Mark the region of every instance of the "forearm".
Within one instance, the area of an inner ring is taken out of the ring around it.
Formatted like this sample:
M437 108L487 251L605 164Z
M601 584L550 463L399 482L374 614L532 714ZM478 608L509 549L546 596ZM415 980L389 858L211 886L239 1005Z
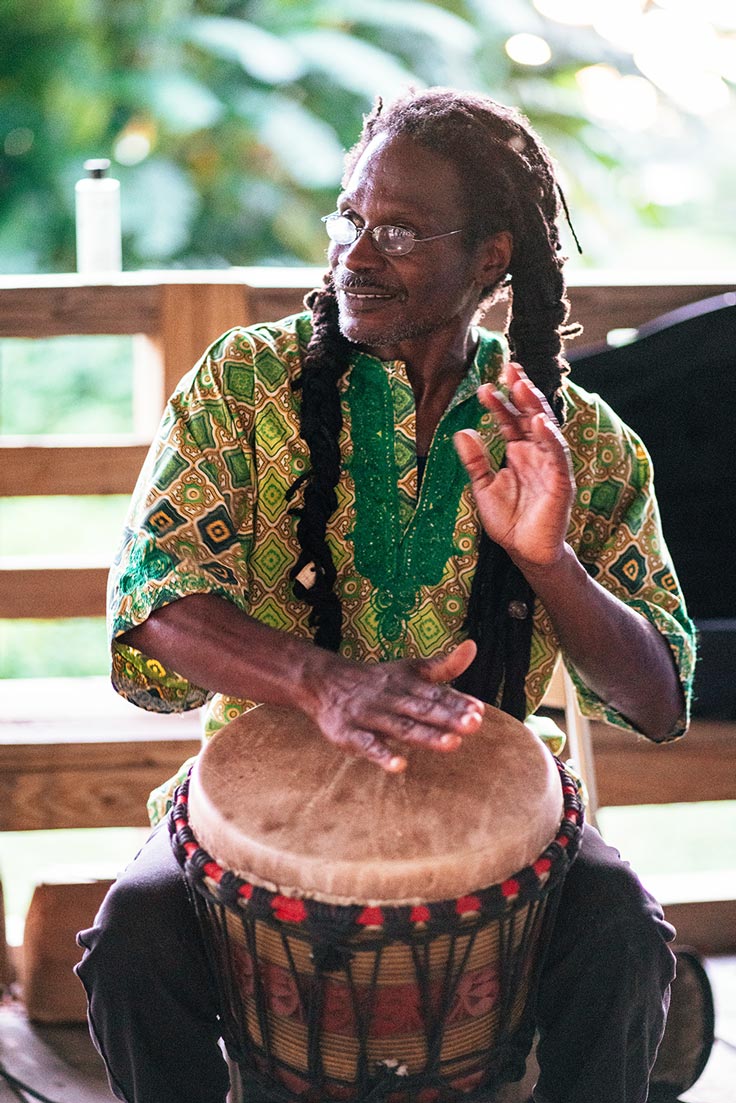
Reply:
M551 618L563 651L588 687L605 702L623 715L639 730L655 741L665 739L675 726L684 709L684 700L673 657L667 642L653 624L601 586L589 576L569 545L565 545L563 554L557 562L543 568L520 562L520 567Z
M324 674L323 668L331 661L341 661L308 642L265 625L241 611L230 602L214 595L193 595L176 601L152 613L146 621L123 635L120 642L129 644L200 687L229 696L308 710L314 703L314 685Z
M439 752L457 749L464 735L474 733L481 723L483 704L458 692L448 684L467 668L475 654L475 645L467 640L448 653L425 660L405 660L376 664L356 663L260 623L225 600L212 595L192 595L155 611L145 623L124 634L121 639L199 686L232 697L297 708L311 717L327 739L350 753L362 755L388 771L400 772L407 763L391 741L413 743Z

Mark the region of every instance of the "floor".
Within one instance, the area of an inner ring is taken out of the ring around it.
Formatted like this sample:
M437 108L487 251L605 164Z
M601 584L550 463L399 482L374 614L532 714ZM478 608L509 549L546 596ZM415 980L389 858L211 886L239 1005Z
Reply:
M18 1003L8 1001L0 1005L0 1067L17 1080L14 1088L0 1073L0 1103L30 1103L34 1100L49 1103L110 1103L114 1098L108 1089L101 1063L90 1042L85 1026L31 1026ZM736 1103L736 957L709 958L707 965L713 988L716 1006L716 1042L709 1062L699 1081L681 1097L684 1103ZM35 1094L22 1092L20 1084L28 1085Z

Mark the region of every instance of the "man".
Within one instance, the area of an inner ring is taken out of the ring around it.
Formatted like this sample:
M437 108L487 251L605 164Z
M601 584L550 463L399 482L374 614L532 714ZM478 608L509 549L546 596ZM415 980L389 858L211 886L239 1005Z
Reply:
M557 226L558 190L548 155L522 117L484 97L435 89L403 97L386 111L379 102L349 156L337 211L327 218L330 272L305 315L224 335L176 390L140 482L111 585L114 684L143 707L165 710L207 704L207 728L214 731L255 700L300 708L314 719L326 739L392 773L404 770L403 741L448 754L477 729L486 700L523 719L539 705L560 647L588 712L662 742L684 733L692 660L692 633L661 536L644 448L603 403L563 383L567 307ZM590 827L566 882L540 988L537 1012L541 1076L534 1097L547 1103L643 1103L664 1020L672 971L671 926L617 854ZM90 996L90 1022L119 1099L223 1103L227 1079L217 1045L217 1008L193 917L163 832L158 831L109 896L93 928L79 937L87 952L78 970ZM508 335L515 361L500 380L504 345L472 324L480 304L509 281L514 299ZM154 820L164 809L171 786L154 798Z

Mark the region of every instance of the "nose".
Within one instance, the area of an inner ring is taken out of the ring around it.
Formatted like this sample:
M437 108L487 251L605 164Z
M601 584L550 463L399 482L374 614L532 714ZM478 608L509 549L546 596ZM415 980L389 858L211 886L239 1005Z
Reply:
M338 247L340 251L340 260L344 267L355 272L375 269L384 263L384 257L376 247L371 233L363 230L352 244Z

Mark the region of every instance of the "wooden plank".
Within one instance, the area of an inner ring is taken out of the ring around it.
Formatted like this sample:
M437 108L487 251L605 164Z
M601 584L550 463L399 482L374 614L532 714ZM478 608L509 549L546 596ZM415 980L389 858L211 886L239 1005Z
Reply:
M583 324L584 332L570 347L605 341L607 333L613 328L634 328L687 304L720 294L733 291L736 281L704 286L696 283L649 283L608 285L598 286L574 285L570 287L571 320Z
M0 830L35 830L65 828L136 827L147 825L146 801L151 791L177 772L183 762L199 750L200 740L161 741L75 745L63 759L76 758L77 766L61 767L59 746L44 748L46 759L43 769L3 770L3 799L0 805ZM34 748L37 766L41 760L38 748Z
M688 734L681 740L667 744L658 744L606 724L593 722L591 730L599 805L603 807L666 803L682 803L715 800L736 800L736 722L694 719ZM542 713L549 715L564 731L566 726L564 713L547 707Z
M635 328L661 315L684 305L733 290L736 280L707 283L689 282L639 283L629 284L615 283L587 284L578 276L571 279L568 291L571 304L571 320L583 324L584 334L576 340L578 345L603 341L610 330L617 328ZM303 309L303 295L309 289L307 285L289 287L282 285L265 286L260 284L251 290L252 313L256 320L271 321ZM509 305L505 299L487 308L482 317L482 324L490 329L505 332Z
M665 905L665 918L677 929L677 941L682 944L692 946L704 954L732 954L736 952L736 899L724 900L717 899L705 901L689 901Z
M35 744L99 742L102 731L105 741L136 740L196 739L200 736L202 723L200 709L177 713L155 713L135 706L116 693L108 677L98 676L81 676L64 678L0 679L0 751L1 761L18 769L27 759L12 760L14 752L8 744L18 744L17 755L28 755L27 745ZM78 745L76 755L83 754Z
M0 496L49 495L131 494L150 444L126 436L112 439L102 437L91 440L74 437L5 437L0 439Z
M695 720L686 738L673 743L659 745L601 724L593 724L593 742L599 801L602 806L618 806L654 803L671 803L736 799L736 724L729 722Z
M47 286L4 288L0 291L0 337L27 337L40 338L64 335L87 334L122 334L153 333L158 329L160 290L157 286L93 285L80 284L76 286Z
M133 388L132 400L134 433L143 439L153 440L157 435L159 424L168 396L165 392L163 349L157 338L144 334L138 334L133 339Z
M6 557L0 560L0 618L32 618L36 619L105 616L108 567L99 565L72 565L41 566L36 562L18 558Z
M4 797L0 805L0 830L25 830L59 827L142 826L146 824L145 804L150 791L177 771L183 761L199 752L201 745L201 718L198 710L175 714L151 713L136 707L117 695L105 677L11 680L0 683L0 774L4 783Z
M144 734L137 734L129 725L127 738L122 738L119 728L108 737L107 725L89 726L81 714L77 721L77 738L66 729L66 740L57 739L52 725L50 738L45 741L30 739L21 743L3 742L0 746L0 764L4 776L11 774L32 776L75 772L81 776L88 772L95 773L108 769L111 774L117 772L121 780L132 765L144 769L160 769L161 764L176 760L177 766L186 758L197 753L201 746L200 732L195 728L184 729L175 738L166 733L159 738L153 726ZM59 724L58 735L64 733L64 726ZM165 723L165 717L159 717L161 724ZM165 780L165 773L159 780Z
M16 1004L0 1007L0 1061L14 1077L58 1103L114 1103L115 1098L109 1088L103 1063L92 1046L87 1025L32 1027L21 1005ZM14 1092L0 1078L0 1103L18 1103L18 1098L26 1098Z
M713 296L733 291L736 281L709 284L668 282L662 283L603 283L595 285L573 279L567 289L571 305L570 320L582 324L584 328L583 334L570 344L570 348L605 341L608 331L618 328L634 328L682 306ZM482 323L491 329L505 331L508 305L502 302L493 305L483 316Z
M249 291L253 321L275 321L292 314L299 313L305 309L303 301L306 293L311 289L310 285L295 287L261 287L253 288ZM321 275L318 271L313 286L319 286L321 282Z

